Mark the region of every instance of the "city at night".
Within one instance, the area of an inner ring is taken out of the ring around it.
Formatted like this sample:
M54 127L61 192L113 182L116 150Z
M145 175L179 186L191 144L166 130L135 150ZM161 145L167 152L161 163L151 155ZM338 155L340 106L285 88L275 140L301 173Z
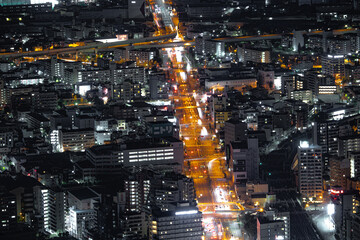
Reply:
M351 240L360 240L360 0L0 0L0 240Z

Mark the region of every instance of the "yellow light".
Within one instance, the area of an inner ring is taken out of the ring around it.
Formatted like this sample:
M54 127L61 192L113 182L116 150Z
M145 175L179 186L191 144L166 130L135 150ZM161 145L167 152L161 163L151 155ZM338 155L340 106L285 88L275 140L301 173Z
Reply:
M6 21L10 21L10 18L6 18Z
M23 21L22 20L21 16L20 18L18 18L19 21Z

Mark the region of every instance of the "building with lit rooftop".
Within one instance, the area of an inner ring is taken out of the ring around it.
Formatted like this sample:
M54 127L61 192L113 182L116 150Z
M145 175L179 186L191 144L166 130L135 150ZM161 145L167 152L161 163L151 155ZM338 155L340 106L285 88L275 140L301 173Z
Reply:
M322 198L323 189L322 170L323 166L322 159L322 151L320 146L316 145L311 145L306 141L301 141L298 150L298 164L299 168L298 177L299 184L298 182L299 191L304 199L308 198L310 200L315 199L319 199L318 200Z
M150 240L167 239L165 240L179 239L198 240L202 239L203 234L202 219L202 213L194 206L192 206L188 203L181 203L176 207L175 211L161 211L158 209L154 209L152 212L152 220L150 224Z

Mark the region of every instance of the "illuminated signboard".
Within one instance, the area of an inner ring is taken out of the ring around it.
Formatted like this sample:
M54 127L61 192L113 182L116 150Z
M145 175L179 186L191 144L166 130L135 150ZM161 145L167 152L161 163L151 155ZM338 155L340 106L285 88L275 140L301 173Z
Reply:
M120 35L116 35L117 39L117 40L122 41L128 40L128 34L118 34Z

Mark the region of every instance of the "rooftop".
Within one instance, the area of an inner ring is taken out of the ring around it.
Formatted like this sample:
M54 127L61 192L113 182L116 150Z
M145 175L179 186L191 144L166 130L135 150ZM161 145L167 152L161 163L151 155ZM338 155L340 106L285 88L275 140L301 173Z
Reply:
M83 200L93 198L97 198L100 196L92 190L90 188L86 187L86 188L75 189L69 190L69 194L70 193L75 197L80 200Z

